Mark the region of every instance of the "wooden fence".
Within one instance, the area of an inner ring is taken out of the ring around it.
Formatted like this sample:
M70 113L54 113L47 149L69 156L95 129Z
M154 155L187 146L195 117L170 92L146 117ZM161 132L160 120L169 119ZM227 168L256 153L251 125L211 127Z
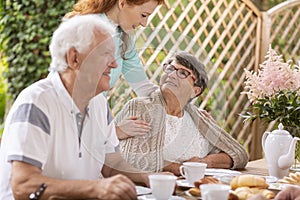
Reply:
M279 53L284 55L285 59L292 58L295 62L300 59L300 0L287 1L265 12L259 11L249 0L166 0L166 5L158 8L149 20L149 27L137 30L137 44L140 56L151 81L158 84L162 69L162 63L174 53L179 50L189 51L195 55L205 64L209 78L209 89L193 103L210 112L223 128L240 141L247 149L250 154L250 160L262 157L261 144L261 134L266 128L257 122L253 124L244 123L239 114L244 112L250 104L246 96L241 94L245 77L244 68L251 70L256 70L263 59L269 44ZM121 76L120 79L108 94L108 99L115 115L127 101L135 96L134 92L128 86Z

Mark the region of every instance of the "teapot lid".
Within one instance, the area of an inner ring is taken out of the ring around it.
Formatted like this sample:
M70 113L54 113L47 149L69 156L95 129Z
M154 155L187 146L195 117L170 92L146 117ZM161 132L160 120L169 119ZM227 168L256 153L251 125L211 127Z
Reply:
M291 134L286 130L283 129L284 127L281 122L278 126L278 129L277 130L273 130L272 133L278 134L289 135Z

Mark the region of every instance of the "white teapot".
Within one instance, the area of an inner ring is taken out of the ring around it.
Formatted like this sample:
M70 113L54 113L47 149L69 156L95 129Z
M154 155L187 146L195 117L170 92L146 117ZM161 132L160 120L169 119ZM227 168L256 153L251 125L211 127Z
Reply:
M300 140L300 138L296 137L293 138L288 131L284 130L283 129L283 125L280 123L278 127L278 130L274 130L271 132L265 132L262 137L262 145L265 155L268 167L269 173L270 176L274 176L278 178L283 178L283 177L288 175L289 171L289 169L292 165L294 160L296 143L297 140Z

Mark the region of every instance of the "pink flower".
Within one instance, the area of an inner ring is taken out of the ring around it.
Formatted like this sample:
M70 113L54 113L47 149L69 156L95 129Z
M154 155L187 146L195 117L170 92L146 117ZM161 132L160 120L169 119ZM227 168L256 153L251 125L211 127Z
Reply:
M260 63L260 68L257 72L249 71L245 69L246 78L245 85L245 91L241 93L248 95L250 102L255 103L259 99L263 99L266 97L272 97L277 94L281 91L297 91L300 95L300 71L299 66L292 65L292 61L284 62L281 55L277 55L277 54L270 46L266 56L266 60L261 64Z

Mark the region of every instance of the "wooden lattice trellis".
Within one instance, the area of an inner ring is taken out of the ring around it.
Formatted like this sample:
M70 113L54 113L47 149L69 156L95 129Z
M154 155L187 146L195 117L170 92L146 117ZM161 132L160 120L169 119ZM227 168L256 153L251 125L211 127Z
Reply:
M292 57L296 60L299 59L300 39L300 19L300 0L290 1L279 8L262 13L250 1L242 0L166 0L166 5L156 10L149 20L149 27L137 31L137 44L142 61L145 65L145 69L151 81L158 84L162 69L162 65L175 51L182 50L188 51L194 54L206 65L209 78L209 89L195 102L200 108L204 108L211 112L220 125L236 138L248 149L252 159L259 157L259 153L255 152L254 146L260 145L260 134L256 133L256 128L247 123L243 125L243 120L238 114L243 112L250 104L246 96L239 94L243 91L244 73L244 67L249 70L256 69L263 58L268 44L272 43L273 47L280 52ZM135 97L134 93L121 78L108 94L108 99L111 105L113 113L116 114L129 99ZM283 41L287 42L284 49L279 46Z

